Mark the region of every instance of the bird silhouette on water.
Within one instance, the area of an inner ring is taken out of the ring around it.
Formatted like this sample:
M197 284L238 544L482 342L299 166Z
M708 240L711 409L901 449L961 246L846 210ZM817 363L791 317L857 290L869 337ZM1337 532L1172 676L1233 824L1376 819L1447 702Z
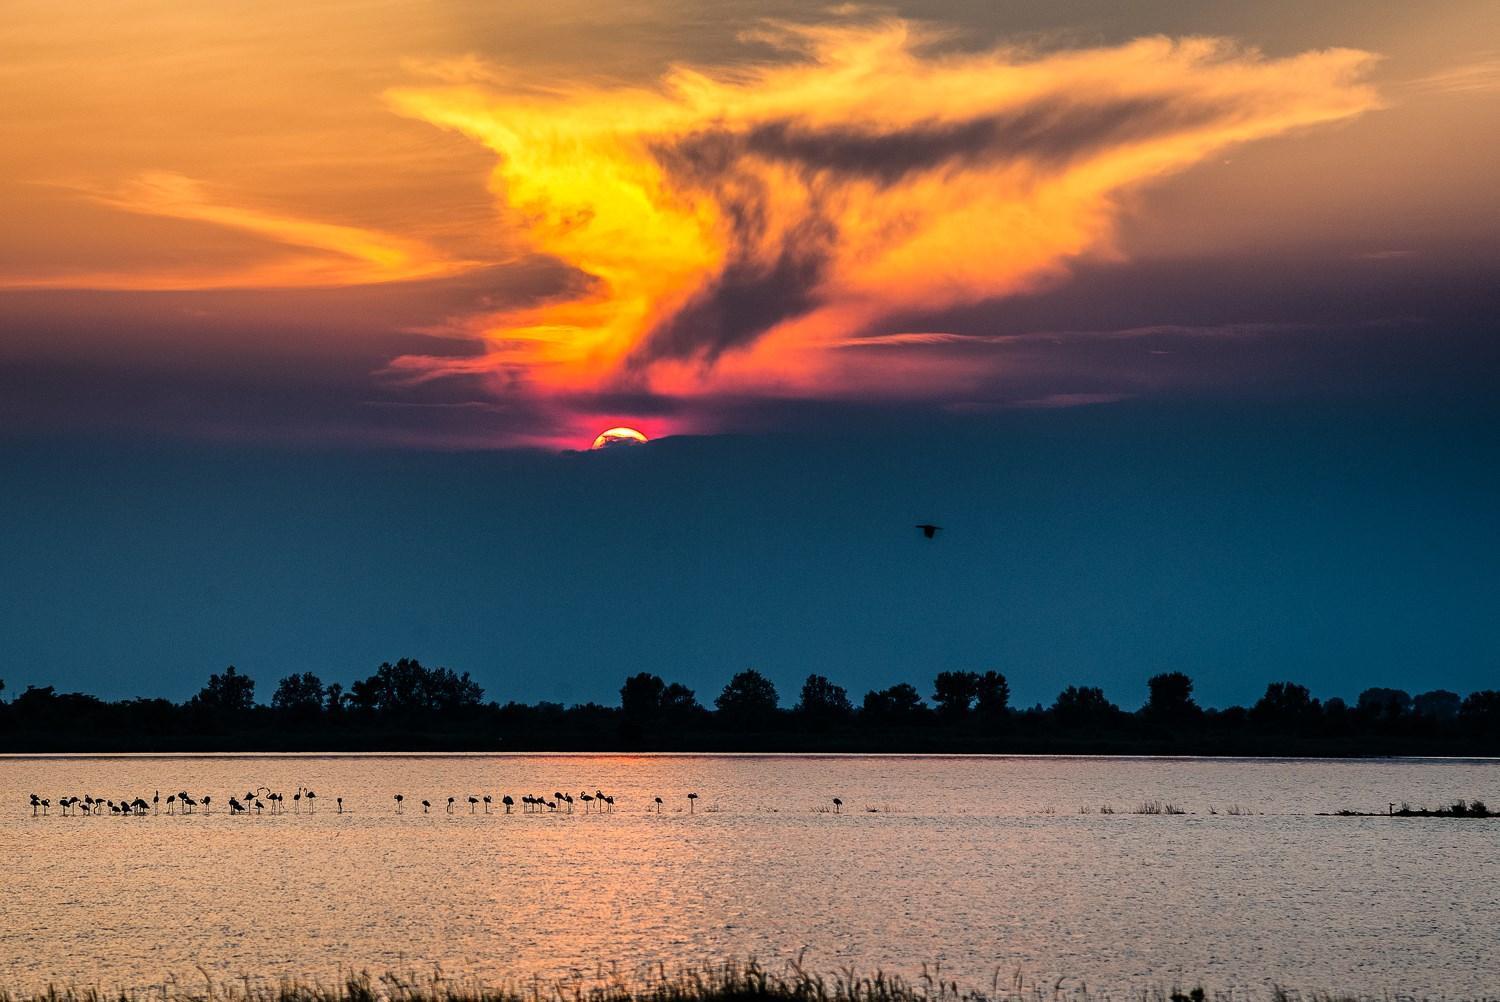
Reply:
M914 527L920 530L925 538L930 540L935 538L936 534L943 529L942 527L931 523L916 524Z

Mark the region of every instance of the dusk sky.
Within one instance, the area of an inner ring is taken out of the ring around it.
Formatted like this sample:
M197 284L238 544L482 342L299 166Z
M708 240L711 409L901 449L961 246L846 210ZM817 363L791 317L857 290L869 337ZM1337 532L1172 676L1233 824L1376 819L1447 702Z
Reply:
M344 681L403 655L472 672L496 699L614 702L625 674L651 670L711 697L734 670L761 667L790 700L809 671L863 690L959 668L1003 670L1025 706L1087 683L1134 709L1150 673L1187 670L1210 705L1252 700L1276 678L1351 699L1366 684L1467 691L1497 684L1500 570L1500 6L1492 2L1260 4L1057 2L1040 12L992 2L820 6L776 3L325 4L18 3L8 3L0 75L0 597L0 679L117 695L189 696L209 673L233 662L262 684L296 670ZM581 452L611 426L635 427L654 441L637 448ZM929 519L946 528L929 544L911 526Z

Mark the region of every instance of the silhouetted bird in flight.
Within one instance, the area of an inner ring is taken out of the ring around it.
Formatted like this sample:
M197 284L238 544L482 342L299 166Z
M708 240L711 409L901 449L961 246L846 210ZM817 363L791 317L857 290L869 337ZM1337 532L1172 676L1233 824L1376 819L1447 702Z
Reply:
M926 539L933 539L937 532L941 531L941 526L929 523L915 525L914 527L920 529Z

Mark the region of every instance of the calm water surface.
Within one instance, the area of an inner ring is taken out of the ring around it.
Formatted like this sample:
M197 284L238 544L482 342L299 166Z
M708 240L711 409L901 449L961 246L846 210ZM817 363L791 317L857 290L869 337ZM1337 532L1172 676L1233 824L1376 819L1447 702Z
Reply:
M753 955L772 963L806 950L808 966L918 971L926 961L966 984L988 987L996 972L1049 981L1065 975L1109 991L1182 982L1220 987L1284 985L1377 993L1493 994L1500 983L1500 822L1315 817L1315 812L1478 797L1500 803L1500 761L1280 761L915 757L513 755L509 756L267 756L0 758L0 986L33 989L49 982L133 986L248 975L330 978L341 969L443 970L489 981L616 967L627 976L658 960L671 966ZM155 789L213 795L213 813L141 818L31 816L26 795L150 796ZM469 815L466 796L596 790L616 796L612 815ZM318 812L241 818L225 813L228 796L261 785L292 792L301 784L318 791ZM1128 814L1146 799L1168 800L1192 812L1181 817ZM393 812L393 793L406 794L406 813ZM833 796L844 799L844 814L827 813Z

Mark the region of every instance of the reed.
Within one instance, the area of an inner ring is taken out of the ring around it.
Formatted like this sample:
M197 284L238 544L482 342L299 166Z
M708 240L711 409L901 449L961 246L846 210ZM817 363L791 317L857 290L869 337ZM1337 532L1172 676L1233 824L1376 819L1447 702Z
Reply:
M245 978L217 983L205 974L202 988L171 982L149 988L107 991L97 988L52 988L31 993L0 990L0 1002L1260 1002L1374 1002L1387 997L1317 991L1297 992L1276 985L1260 990L1239 988L1223 991L1155 987L1119 993L1099 992L1074 979L1040 982L1026 980L1018 973L1007 978L997 974L985 988L965 988L931 968L913 981L879 971L862 976L849 967L828 975L807 971L800 962L789 962L779 974L750 961L723 963L669 974L663 966L634 982L602 969L593 975L551 980L535 979L492 986L478 981L449 979L440 972L411 976L355 974L328 985L316 982Z
M1132 812L1139 815L1182 815L1187 813L1186 809L1172 803L1156 799L1143 802Z

